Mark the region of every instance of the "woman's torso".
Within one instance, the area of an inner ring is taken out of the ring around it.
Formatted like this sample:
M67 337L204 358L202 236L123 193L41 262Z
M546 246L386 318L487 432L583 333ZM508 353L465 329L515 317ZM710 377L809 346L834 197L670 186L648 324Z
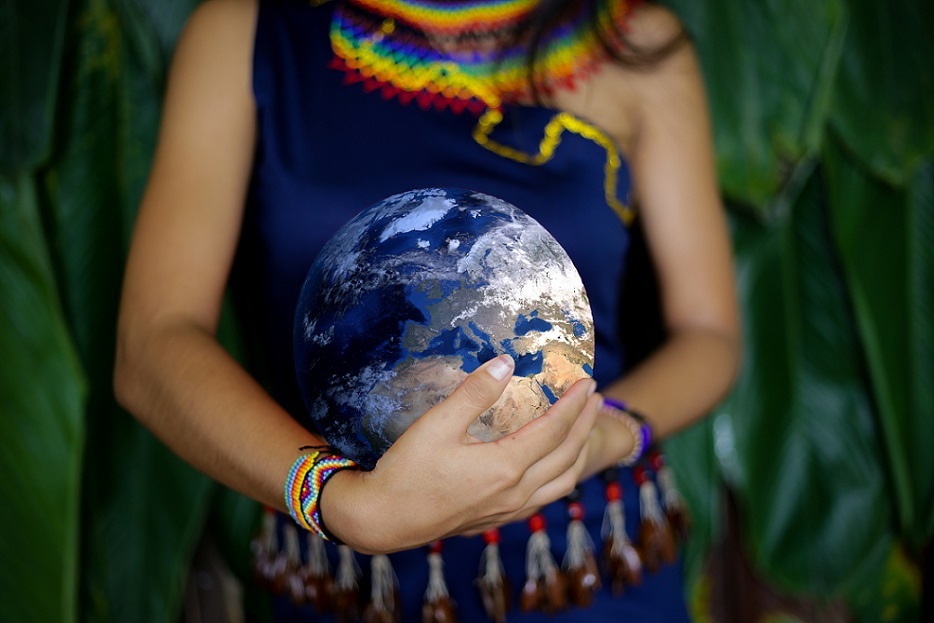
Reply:
M301 422L309 424L297 386L292 361L293 312L305 274L322 246L341 225L367 206L398 192L431 186L467 188L502 198L530 214L558 239L578 268L593 308L596 333L595 378L604 385L621 376L626 366L620 335L620 293L629 242L628 231L605 197L607 151L596 142L565 131L552 159L542 166L523 164L489 151L471 138L478 118L414 100L406 103L375 80L347 84L347 73L330 67L333 57L329 34L335 2L314 9L302 2L261 2L254 50L253 85L257 108L257 148L235 277L235 291L250 301L240 307L256 341L250 351L270 392ZM630 620L678 621L685 617L681 599L678 567L670 566L617 600L604 590L593 607L568 616L574 621ZM454 538L444 545L450 590L464 621L484 620L473 582L483 547L482 539ZM495 129L494 139L527 153L536 153L546 125L556 113L543 107L506 108L504 122ZM392 556L404 593L406 621L417 615L416 604L427 583L426 551L411 551ZM515 589L522 584L529 529L524 523L504 527L501 546L505 566ZM596 477L581 486L591 537L599 544L604 504L604 484ZM558 502L544 510L554 551L560 564L568 519L566 503ZM630 535L637 534L639 497L629 470L621 472ZM629 178L624 164L617 177L619 199L628 200ZM509 621L535 620L534 615L510 615Z

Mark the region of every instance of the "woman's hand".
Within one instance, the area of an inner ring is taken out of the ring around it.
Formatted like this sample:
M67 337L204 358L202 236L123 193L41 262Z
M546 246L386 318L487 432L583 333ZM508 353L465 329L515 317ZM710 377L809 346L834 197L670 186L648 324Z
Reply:
M532 514L536 509L571 492L587 469L589 444L601 401L592 379L578 381L545 413L512 434L494 442L481 442L467 433L468 426L497 400L509 382L515 363L506 354L492 360L467 377L452 395L419 417L385 454L371 473L345 470L334 475L322 492L322 512L330 532L359 552L370 553L394 551L418 546L449 535L476 533Z

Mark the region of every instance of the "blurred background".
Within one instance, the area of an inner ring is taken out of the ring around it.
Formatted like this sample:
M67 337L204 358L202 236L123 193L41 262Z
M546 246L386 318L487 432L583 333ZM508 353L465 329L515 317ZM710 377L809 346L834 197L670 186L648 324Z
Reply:
M667 443L668 455L695 521L687 550L688 598L696 623L932 622L932 543L934 524L934 4L928 0L667 0L693 35L703 66L714 122L719 177L731 220L745 326L745 363L736 389L710 417ZM171 50L196 0L4 0L0 8L0 512L0 620L22 622L118 621L127 622L221 621L216 595L242 599L250 616L262 621L263 601L250 587L249 542L257 530L260 508L186 467L114 403L111 386L116 310L128 237L150 163ZM652 344L652 283L635 283L647 321L630 337L635 351ZM236 322L223 325L224 341L238 353Z

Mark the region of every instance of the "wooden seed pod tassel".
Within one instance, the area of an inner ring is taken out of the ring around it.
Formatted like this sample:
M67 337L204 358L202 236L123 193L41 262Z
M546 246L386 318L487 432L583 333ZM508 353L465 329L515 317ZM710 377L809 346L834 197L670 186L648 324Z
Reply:
M665 515L672 529L674 536L681 542L687 539L690 529L691 519L686 505L676 485L674 473L666 464L664 457L658 450L654 450L650 458L650 463L657 475L658 485L661 493Z
M334 584L334 593L333 604L336 617L339 623L348 623L358 621L360 617L360 602L359 585L360 569L357 563L353 550L345 545L338 545L339 559Z
M671 564L676 560L676 548L673 534L660 505L656 486L645 469L640 466L635 468L634 473L636 481L639 486L641 514L639 541L639 551L644 564L649 571L654 572L664 563Z
M552 556L550 540L545 529L545 521L543 516L536 514L529 519L529 525L532 531L527 547L526 566L526 580L522 590L520 606L525 613L537 609L549 614L562 610L567 606L565 578Z
M273 584L273 572L275 561L278 555L278 541L276 531L276 519L275 510L265 506L263 514L261 530L251 543L251 549L253 553L253 571L255 582L262 588L271 589Z
M500 532L496 529L487 530L483 535L486 545L481 557L480 572L476 582L480 593L482 602L487 615L495 623L505 623L507 612L511 605L511 586L505 574L499 552Z
M371 557L371 591L370 600L364 611L363 618L363 623L401 623L401 612L398 591L398 582L388 556L379 554Z
M591 605L595 594L602 586L598 567L594 553L594 544L583 521L584 517L584 510L582 504L576 500L570 502L568 509L570 520L567 531L567 549L564 561L568 586L568 595L571 602L576 606L585 607Z
M302 566L298 538L298 528L293 524L288 524L283 527L284 550L283 554L284 564L281 568L281 572L276 581L281 584L280 593L283 589L288 595L291 601L297 605L303 605L305 601L304 583L301 573Z
M622 498L622 487L617 481L612 480L607 483L606 490L607 503L603 521L602 532L604 540L603 551L604 564L609 577L612 590L616 595L622 594L626 586L642 584L642 562L636 549L632 544L626 531L624 506Z
M429 570L429 582L425 593L422 611L422 623L456 623L457 619L455 605L450 597L444 575L442 553L442 541L437 541L431 544L428 556Z
M307 551L308 561L303 571L304 589L307 602L313 605L319 613L331 612L334 589L334 582L332 577L323 539L317 535L309 532L307 536Z

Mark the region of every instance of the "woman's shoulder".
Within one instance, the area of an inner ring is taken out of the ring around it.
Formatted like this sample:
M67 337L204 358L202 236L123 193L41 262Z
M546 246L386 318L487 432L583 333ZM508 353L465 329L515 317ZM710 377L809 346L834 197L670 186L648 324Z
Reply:
M631 55L623 62L609 59L601 64L600 68L574 89L555 98L557 107L592 121L612 138L624 152L629 152L646 115L653 114L651 108L665 102L688 82L695 83L697 70L693 48L677 15L661 5L645 2L637 5L627 16L621 25Z
M213 83L218 84L227 76L242 82L249 74L258 5L258 0L207 0L197 6L189 17L181 34L174 53L173 72L180 74L197 74L204 78L210 78Z
M186 137L203 137L208 124L228 127L231 135L250 136L253 111L252 78L252 56L257 4L256 0L207 0L196 8L189 17L175 48L166 91L163 114L163 133L174 140L166 139L167 149L174 149L176 144L186 146L181 151L189 149ZM241 128L239 134L230 128Z
M199 37L210 38L212 34L222 37L226 34L249 32L253 30L260 0L207 0L198 5L191 14L186 24L182 37L191 37L193 33Z
M681 38L683 33L683 24L677 15L666 7L650 2L641 2L625 15L625 22L622 26L628 43L636 49L648 51L663 50Z

